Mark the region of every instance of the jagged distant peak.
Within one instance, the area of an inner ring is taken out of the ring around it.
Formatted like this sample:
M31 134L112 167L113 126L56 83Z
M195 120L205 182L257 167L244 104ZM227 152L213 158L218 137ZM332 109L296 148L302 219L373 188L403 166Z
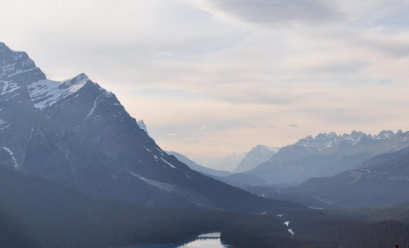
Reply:
M351 132L351 135L357 135L355 134L362 135L366 135L366 133L362 131L358 131L354 130Z
M359 138L360 137L364 137L368 136L367 134L361 131L357 131L356 130L352 131L350 135L348 134L344 134L341 136L345 137L349 137L348 136Z
M258 144L260 145L256 145L255 148L264 148L266 149L273 148L266 145Z
M148 134L147 126L146 125L144 121L145 120L141 120L137 121L138 126Z
M344 133L343 135L339 135L334 132L326 133L320 133L314 137L310 135L298 141L295 145L299 145L307 147L309 146L313 146L322 148L325 147L329 148L344 141L345 141L354 145L358 144L362 138L378 139L391 139L399 135L405 134L400 129L396 134L390 130L383 130L377 135L366 134L365 132L353 130L350 134Z
M328 133L320 133L314 138L317 139L322 139L333 138L338 136L335 132L332 132Z
M280 148L274 147L272 147L265 145L260 144L256 146L251 150L264 150L273 152L277 152Z
M240 162L234 172L237 173L241 173L253 169L258 165L263 163L267 161L275 154L280 150L280 148L276 148L264 145L259 144L251 149L246 155Z
M240 153L234 152L232 153L227 156L226 155L226 159L230 159L243 157L248 154L247 153L247 152Z
M147 126L144 121L145 120L140 120L138 121L137 122L138 126L144 131L145 131L145 132L148 136L149 137L152 139L153 139L150 135L148 131Z
M385 130L381 131L378 135L375 135L376 138L381 139L386 139L391 138L396 134L391 130Z
M246 157L250 156L257 155L257 156L261 154L272 154L277 153L280 149L281 148L272 147L264 145L258 145L256 146L250 150L250 152L246 154Z

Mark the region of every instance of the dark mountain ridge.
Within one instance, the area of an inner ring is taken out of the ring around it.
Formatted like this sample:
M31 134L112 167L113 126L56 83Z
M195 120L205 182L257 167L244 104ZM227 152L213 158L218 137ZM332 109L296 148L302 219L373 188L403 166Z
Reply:
M147 243L175 243L204 232L223 231L227 223L235 222L245 224L262 221L276 232L291 237L285 227L277 217L262 215L235 213L224 211L198 211L149 207L108 200L81 193L71 188L49 180L0 165L0 247L16 248L81 247L113 247L126 246Z
M233 244L248 247L252 244L258 247L338 247L343 244L352 247L385 247L392 241L406 243L408 225L400 222L365 223L360 221L334 221L323 215L317 215L312 211L305 211L295 215L279 217L261 214L247 214L224 211L198 211L149 207L108 200L88 195L47 179L0 165L0 246L9 248L88 247L115 247L151 243L175 243L204 232L221 231L223 240ZM291 219L289 225L296 233L295 237L291 235L283 221ZM364 240L363 244L353 244L357 240ZM377 212L390 210L373 210Z

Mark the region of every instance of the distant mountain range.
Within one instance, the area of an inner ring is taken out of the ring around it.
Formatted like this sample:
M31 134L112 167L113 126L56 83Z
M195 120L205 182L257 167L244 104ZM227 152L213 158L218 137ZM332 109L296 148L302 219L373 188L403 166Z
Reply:
M293 187L280 189L269 187L258 187L246 188L251 192L265 196L273 199L288 200L297 202L317 208L336 208L389 207L402 202L409 202L409 194L407 193L409 188L409 147L398 151L375 156L362 163L357 169L349 170L331 177L316 178L310 179L300 185Z
M221 171L208 168L197 164L188 158L181 154L174 152L166 152L170 155L173 155L180 161L186 164L192 169L200 172L215 179L233 186L238 187L243 187L249 185L267 185L268 182L256 176L243 173L235 173L235 174L225 171Z
M219 177L223 177L228 176L233 174L230 172L218 170L211 169L197 164L196 163L185 156L179 153L170 151L171 152L166 152L170 155L171 155L175 156L178 160L182 162L188 166L192 169L203 173L209 175Z
M391 131L383 131L376 135L368 135L362 132L353 131L351 134L338 135L334 133L328 133L320 134L315 137L309 136L292 145L281 148L270 160L259 165L246 173L251 174L276 183L282 182L291 183L300 183L314 177L324 177L333 176L337 174L348 170L357 168L366 160L376 155L400 150L409 147L409 132L404 133L401 131L395 133Z
M280 150L280 148L276 148L270 147L263 145L257 145L248 152L238 155L237 153L233 153L229 155L225 158L196 158L195 160L201 161L211 166L220 166L224 168L228 168L235 165L237 166L233 173L227 171L221 170L212 169L208 167L202 166L190 159L180 153L173 151L167 151L168 154L176 157L180 161L184 163L194 170L210 175L218 177L223 177L231 175L234 173L242 173L250 170L254 168L258 165L269 160L270 158ZM147 126L143 120L137 122L140 128L146 132L149 136L149 134ZM254 181L254 175L252 181Z
M219 170L217 170L209 168L199 165L190 159L183 155L179 153L172 151L166 151L167 154L174 156L180 161L188 166L192 169L196 171L200 172L206 175L209 175L218 177L222 177L227 176L233 174L230 172ZM141 120L137 122L140 128L146 132L149 135L147 127L144 121L142 120Z
M409 196L408 192L409 186L409 149L404 149L399 151L376 156L366 161L357 169L347 171L332 177L312 179L292 189L288 189L288 193L295 194L299 194L320 200L326 204L320 206L329 207L325 205L334 205L344 207L379 207L392 206L396 204L409 201Z
M388 131L383 131L376 135L368 135L362 132L354 131L350 134L337 135L336 133L328 133L320 134L315 137L309 136L300 140L294 144L281 148L273 148L261 145L256 146L249 152L246 155L239 164L234 175L228 175L217 173L210 171L204 172L215 177L214 178L231 185L242 188L249 186L257 186L276 185L289 186L298 184L312 178L317 178L333 176L346 171L363 167L362 163L368 163L374 156L404 149L409 146L409 133ZM180 154L178 158L193 168L204 168Z
M163 151L155 142L126 111L114 94L105 90L98 84L92 81L84 74L62 81L50 80L26 53L13 51L4 44L0 42L0 163L11 168L40 176L96 196L152 206L215 209L219 209L260 213L267 211L280 213L284 209L303 208L297 204L285 203L264 199L205 176L193 170L172 156Z
M236 173L242 173L248 171L265 162L269 160L272 156L278 152L280 148L276 148L270 147L263 145L257 145L256 147L252 148L240 162L238 166L234 171Z
M228 156L220 158L208 157L198 157L191 159L194 161L198 164L199 164L208 168L210 168L222 170L232 172L239 166L240 162L244 159L247 154L247 152L239 154L235 153L233 153L228 155Z
M257 145L248 152L240 153L241 154L233 153L228 155L228 156L220 158L208 157L198 157L191 159L196 163L206 167L215 169L216 168L235 173L242 173L252 169L258 165L270 159L273 155L279 151L279 148L275 148L262 145Z

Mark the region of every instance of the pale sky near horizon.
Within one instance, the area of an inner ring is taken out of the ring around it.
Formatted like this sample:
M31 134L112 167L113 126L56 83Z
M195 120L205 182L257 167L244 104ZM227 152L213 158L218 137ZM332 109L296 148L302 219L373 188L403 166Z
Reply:
M25 50L50 79L67 79L84 72L94 81L115 94L134 118L144 120L150 133L163 149L177 151L190 157L225 156L233 152L243 153L258 144L278 147L288 145L306 136L325 132L350 133L353 129L375 134L384 129L409 131L409 0L371 0L367 1L345 0L118 0L49 0L29 1L1 0L0 17L0 40L14 50Z

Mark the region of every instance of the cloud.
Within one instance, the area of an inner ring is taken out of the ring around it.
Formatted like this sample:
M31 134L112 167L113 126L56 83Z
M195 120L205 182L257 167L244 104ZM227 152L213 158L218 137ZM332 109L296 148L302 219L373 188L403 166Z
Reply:
M272 25L298 22L321 23L341 19L344 15L340 12L336 3L323 0L240 0L208 0L205 1L210 8L215 9L235 18L248 22L266 25Z
M343 62L336 62L328 65L324 65L320 68L315 68L316 72L319 73L325 73L333 75L336 74L356 74L369 65L369 63L367 62L350 61L347 61Z
M0 9L0 28L3 41L13 49L26 51L51 79L66 79L84 71L94 81L114 93L133 117L146 120L149 124L150 133L160 145L169 150L177 150L190 156L212 155L223 156L235 151L244 152L263 139L269 140L272 146L286 146L309 134L335 131L340 133L358 129L376 133L383 129L399 129L409 123L407 112L409 85L409 28L409 2L405 0L374 0L368 1L338 0L127 0L114 2L109 0L70 1L56 0L20 1L4 0ZM282 128L290 128L288 123L302 123L302 128L295 128L283 133ZM259 129L246 128L254 126Z
M397 59L407 57L409 57L409 37L407 34L403 35L397 35L389 36L384 34L374 33L370 33L366 35L359 38L351 41L357 45L363 47L368 47L374 50L379 51L387 55ZM408 20L409 22L409 17Z
M202 131L206 129L206 127L204 126L199 129L202 130Z
M289 127L296 128L299 126L296 124L290 124Z

